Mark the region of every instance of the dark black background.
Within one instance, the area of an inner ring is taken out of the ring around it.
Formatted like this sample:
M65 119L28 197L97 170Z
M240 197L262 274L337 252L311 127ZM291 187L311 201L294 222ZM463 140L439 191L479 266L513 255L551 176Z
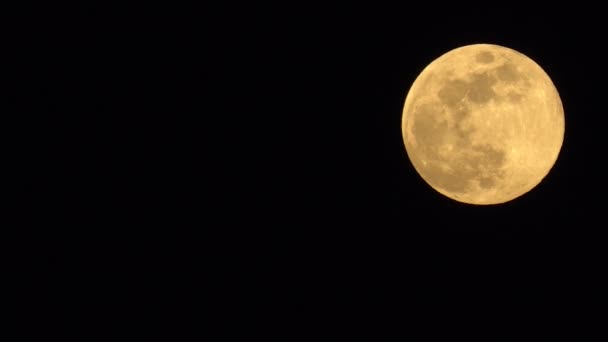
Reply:
M23 314L39 319L45 332L92 335L120 331L199 335L218 331L226 335L278 334L286 338L323 332L333 337L389 335L403 337L419 329L432 334L491 328L499 335L521 325L561 332L580 320L589 328L599 322L604 256L602 160L603 152L603 17L598 10L567 7L539 10L518 6L390 6L235 5L231 7L99 7L39 8L13 28L24 68L14 89L25 91L12 98L27 121L28 141L33 209L26 218L35 278L27 289L32 293ZM404 150L400 123L403 104L410 85L428 63L453 48L472 43L491 43L511 47L531 57L548 72L560 93L566 114L566 134L560 157L549 175L531 192L511 202L495 206L474 206L458 203L436 193L417 175Z

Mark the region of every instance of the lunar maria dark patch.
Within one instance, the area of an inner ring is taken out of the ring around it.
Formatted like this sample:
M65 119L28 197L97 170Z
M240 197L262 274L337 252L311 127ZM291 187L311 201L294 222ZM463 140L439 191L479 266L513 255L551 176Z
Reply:
M440 89L437 95L442 102L448 106L451 107L455 106L458 103L466 96L467 88L467 84L464 80L458 79L447 81L445 85Z
M488 74L478 74L473 76L473 80L468 84L468 90L467 95L469 99L473 102L478 103L484 103L495 97L495 94L491 86L496 83L496 79Z
M483 64L488 64L494 61L494 57L492 53L488 51L483 51L476 55L476 61Z
M424 104L419 106L414 114L414 123L412 129L413 133L423 150L427 150L442 142L438 141L437 137L443 138L448 129L447 121L438 119L443 113L441 109L436 106L428 104Z
M517 70L513 65L509 63L506 63L501 66L497 68L496 69L495 71L498 78L502 81L504 81L508 83L510 82L514 82L520 79L520 76Z

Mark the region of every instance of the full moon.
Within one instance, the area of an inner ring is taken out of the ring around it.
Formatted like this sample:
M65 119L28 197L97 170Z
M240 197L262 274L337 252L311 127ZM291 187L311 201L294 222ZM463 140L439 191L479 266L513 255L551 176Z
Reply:
M510 201L525 194L534 188L546 177L556 161L563 142L565 127L564 111L559 95L551 79L540 66L524 54L502 46L487 44L475 44L457 48L442 55L427 66L414 81L406 97L402 119L402 132L407 154L415 169L426 183L440 193L456 201L479 205L499 204Z

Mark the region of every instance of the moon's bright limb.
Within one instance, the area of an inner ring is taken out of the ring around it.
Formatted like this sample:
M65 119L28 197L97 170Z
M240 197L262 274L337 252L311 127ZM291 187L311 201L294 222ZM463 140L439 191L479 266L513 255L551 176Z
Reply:
M415 169L428 184L440 193L457 201L474 204L495 204L507 202L524 194L537 186L548 173L556 161L563 142L565 123L563 107L558 93L550 78L540 66L523 54L502 46L486 44L475 44L454 49L437 58L422 71L413 84L406 98L402 120L402 132L407 153Z

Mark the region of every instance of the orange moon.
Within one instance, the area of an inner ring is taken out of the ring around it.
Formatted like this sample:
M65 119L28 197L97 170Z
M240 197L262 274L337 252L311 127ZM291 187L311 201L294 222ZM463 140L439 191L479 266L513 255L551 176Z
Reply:
M421 178L438 192L457 201L471 204L484 205L508 202L529 192L545 178L557 160L563 142L565 127L564 109L557 90L547 73L533 60L521 53L506 47L488 44L475 44L457 48L442 55L429 64L414 81L406 97L402 119L402 133L408 157Z

